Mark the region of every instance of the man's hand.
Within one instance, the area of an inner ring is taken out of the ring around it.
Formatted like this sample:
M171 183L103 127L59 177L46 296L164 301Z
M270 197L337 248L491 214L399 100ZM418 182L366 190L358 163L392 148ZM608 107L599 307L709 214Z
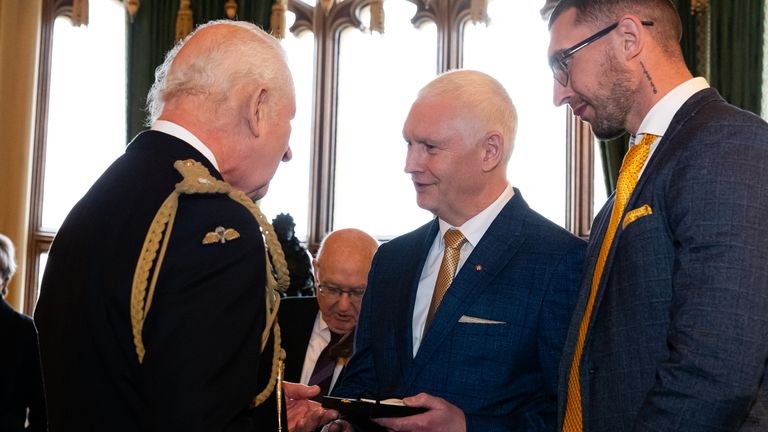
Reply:
M319 386L309 386L293 383L283 381L283 389L286 400L286 406L288 422L288 431L293 432L311 432L315 430L319 427L339 417L338 411L333 410L326 410L317 402L308 399L318 395L320 391Z
M424 393L417 394L419 395L404 398L403 402L408 406L423 407L429 410L424 413L411 416L396 418L385 418L373 419L373 421L391 431L402 432L466 432L466 422L464 414L462 410L443 399Z

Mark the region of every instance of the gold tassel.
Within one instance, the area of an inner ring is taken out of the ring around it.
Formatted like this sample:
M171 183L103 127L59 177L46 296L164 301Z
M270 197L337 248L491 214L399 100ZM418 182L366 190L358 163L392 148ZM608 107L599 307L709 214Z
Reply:
M704 12L709 6L709 0L691 0L691 15Z
M385 26L385 17L383 5L384 0L373 0L370 5L370 32L377 32L383 35Z
M126 9L128 13L130 22L133 23L134 19L135 16L140 6L140 4L139 0L126 0L125 5Z
M488 4L488 0L471 0L470 7L470 15L471 21L475 24L483 24L488 25L489 21L487 10Z
M227 0L227 1L224 7L226 12L227 17L231 20L235 19L237 12L238 6L236 1L234 0Z
M320 0L320 2L321 6L325 13L327 15L334 4L336 0Z
M88 0L74 0L72 4L72 8L71 19L73 26L80 26L84 25L87 26L89 22L89 4Z
M177 41L181 40L192 32L193 22L193 14L190 5L190 0L181 0L180 7L177 14L176 27L176 33L175 37Z
M286 20L285 13L287 8L286 4L286 0L276 0L272 7L271 22L270 20L271 30L271 34L278 39L283 39L286 34Z

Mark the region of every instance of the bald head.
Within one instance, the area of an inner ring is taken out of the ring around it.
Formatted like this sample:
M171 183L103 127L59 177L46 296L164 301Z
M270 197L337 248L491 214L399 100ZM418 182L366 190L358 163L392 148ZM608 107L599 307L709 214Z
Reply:
M361 297L367 285L367 278L371 265L373 257L378 247L378 242L373 238L364 232L356 229L344 229L330 233L322 243L315 262L315 277L319 292L317 298L322 318L334 333L345 334L352 330L357 322Z
M515 107L508 93L501 83L489 75L479 71L471 70L455 70L444 73L431 81L419 91L417 101L445 97L453 101L456 106L461 107L461 116L469 119L473 126L472 139L491 130L498 130L503 134L504 144L504 166L507 163L512 153L517 126L517 117Z
M378 242L372 237L363 231L356 229L342 229L331 233L324 239L319 249L316 261L321 265L325 262L329 264L340 261L341 257L344 261L353 260L359 260L365 263L369 266L378 247Z

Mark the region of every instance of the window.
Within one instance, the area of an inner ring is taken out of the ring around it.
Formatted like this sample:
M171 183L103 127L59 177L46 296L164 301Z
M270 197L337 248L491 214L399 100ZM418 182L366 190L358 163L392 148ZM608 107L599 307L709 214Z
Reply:
M280 213L289 213L293 218L296 225L295 236L300 239L307 239L311 163L312 97L314 69L313 53L314 45L313 35L310 31L304 30L297 35L289 32L281 43L288 54L288 61L294 81L296 93L296 114L293 121L290 142L293 158L289 163L281 163L270 185L268 193L260 202L260 207L270 221ZM286 12L287 27L295 25L296 16L293 12Z
M500 80L511 94L519 113L519 128L508 176L533 208L579 235L586 236L591 221L593 196L593 142L588 127L564 109L551 105L552 78L546 62L547 27L539 12L540 3L497 0L488 2L489 26L470 23L470 1L388 0L383 2L386 20L384 34L368 31L371 2L360 0L335 0L327 11L314 12L314 2L291 0L288 7L295 16L291 31L301 38L314 38L314 86L310 138L292 136L295 164L304 145L295 140L308 140L310 157L309 196L305 203L294 193L286 194L294 201L288 202L276 196L288 184L304 187L298 175L287 176L288 167L282 165L262 206L269 219L286 209L295 215L297 236L314 250L327 232L344 227L357 227L385 240L408 231L430 220L431 214L417 207L409 177L403 172L406 148L401 135L402 124L418 89L442 71L463 67L483 70ZM289 58L308 58L308 48L297 48L291 36L284 42ZM296 74L308 74L306 65L292 71ZM309 100L308 94L299 91L296 96ZM523 45L499 41L526 41ZM304 227L300 218L308 214ZM301 170L308 163L301 160ZM300 207L307 205L306 213Z
M116 0L90 0L90 26L74 27L67 16L59 15L65 10L43 10L51 15L50 21L44 20L44 34L52 34L41 50L41 65L49 64L50 77L42 72L39 87L38 131L36 135L33 175L33 207L30 215L32 231L30 262L27 281L30 281L26 305L34 305L38 296L39 284L53 237L70 210L114 159L124 152L126 127L125 52L125 14L123 4Z
M469 18L471 0L384 0L385 33L368 31L371 0L335 0L327 11L314 11L328 1L289 0L288 24L291 32L284 41L297 91L297 111L291 139L294 160L281 165L261 206L268 218L287 212L295 218L297 235L314 252L327 231L344 227L358 227L386 240L421 225L433 216L415 204L415 193L404 168L406 146L401 135L402 124L418 89L439 73L464 66L489 72L507 87L519 111L519 129L508 175L534 209L579 235L587 236L594 206L601 204L602 183L593 171L594 145L589 129L566 109L551 106L552 78L546 64L547 29L535 2L489 0L490 25L473 24ZM125 106L125 21L123 5L119 0L90 0L90 27L73 28L64 16L72 0L44 1L32 189L31 230L26 278L29 287L38 286L53 237L68 211L113 159L124 151ZM30 287L25 304L34 305L38 292ZM524 40L525 44L507 43Z
M349 26L341 32L339 46L338 120L336 137L335 192L332 228L355 227L380 237L390 238L417 228L430 220L433 215L415 206L416 194L409 177L404 172L405 158L407 147L402 136L402 126L418 90L436 75L437 33L435 24L428 22L416 27L409 21L417 9L413 3L402 1L389 1L384 3L387 28L384 34L363 31ZM368 13L361 13L362 23L368 23Z
M552 102L552 76L546 60L549 35L546 23L540 17L541 2L525 1L494 1L489 4L488 14L491 19L489 26L466 23L464 31L464 67L484 71L497 79L505 86L517 108L518 118L518 127L513 154L508 167L508 177L512 185L519 188L529 205L544 216L561 225L565 226L566 187L565 107L555 107ZM508 42L500 45L499 40Z

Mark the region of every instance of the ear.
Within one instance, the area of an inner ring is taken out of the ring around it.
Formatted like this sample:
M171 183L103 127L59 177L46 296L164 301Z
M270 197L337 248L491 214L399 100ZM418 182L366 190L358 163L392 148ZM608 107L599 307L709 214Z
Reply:
M642 23L639 18L633 15L625 15L619 20L619 24L617 28L617 32L621 37L621 47L624 60L630 60L638 56L643 50L646 41L647 33L643 27Z
M492 131L487 134L482 144L482 168L484 172L489 172L495 169L500 164L501 164L504 158L504 139L501 133L497 131Z
M261 88L250 96L248 103L248 125L254 137L259 137L261 134L265 126L268 112L267 99L267 89Z

